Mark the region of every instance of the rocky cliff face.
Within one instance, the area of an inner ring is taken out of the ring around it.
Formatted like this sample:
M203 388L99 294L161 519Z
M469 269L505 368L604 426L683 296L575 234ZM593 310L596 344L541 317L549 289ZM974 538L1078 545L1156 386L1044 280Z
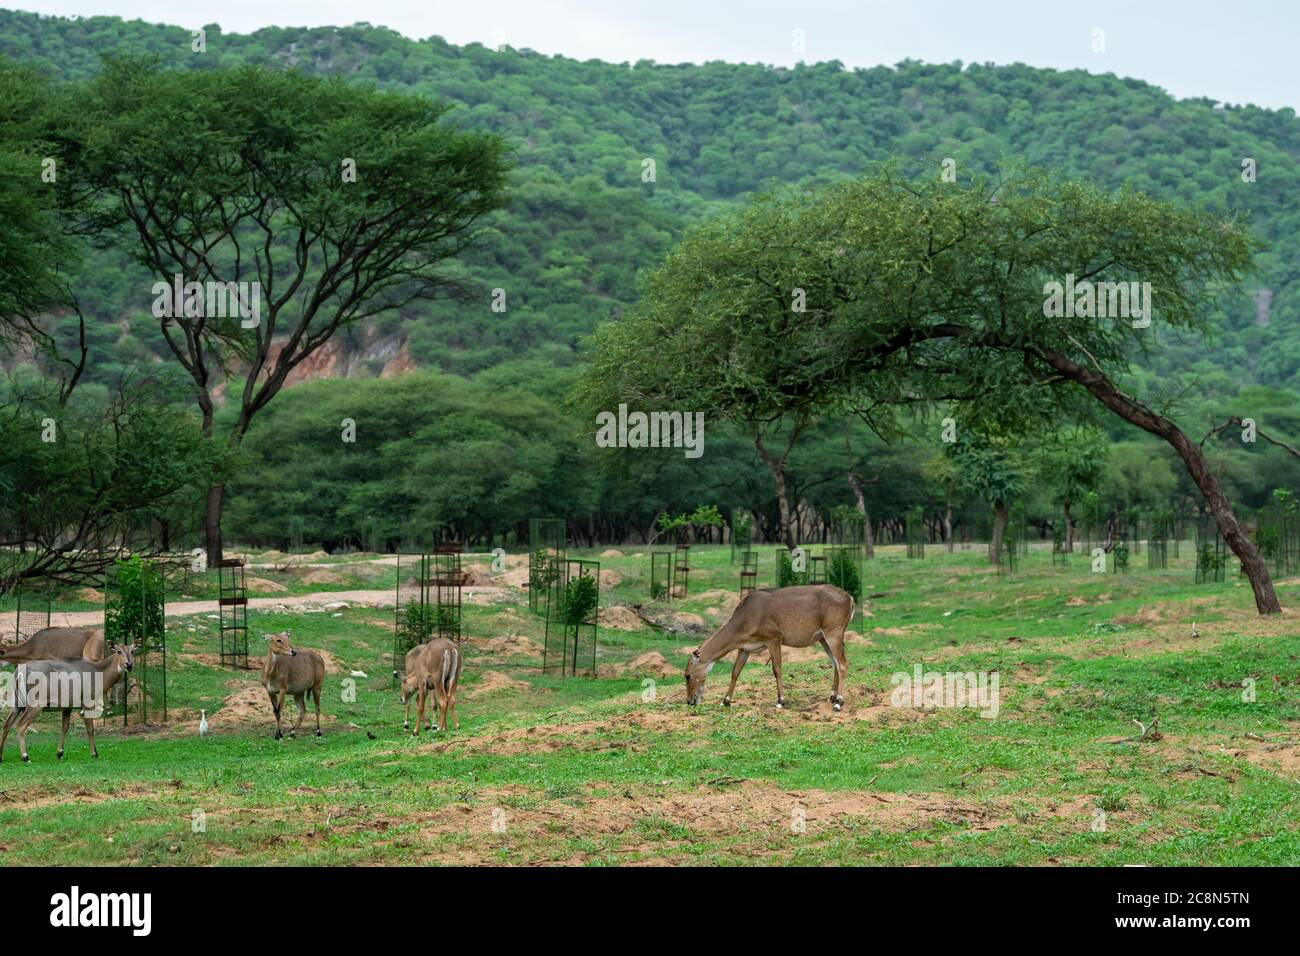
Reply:
M371 336L359 330L346 335L336 335L295 367L286 380L286 388L301 382L324 378L342 378L360 376L394 377L413 370L417 367L409 352L404 336L397 334ZM279 353L279 346L274 346L268 364L275 361Z

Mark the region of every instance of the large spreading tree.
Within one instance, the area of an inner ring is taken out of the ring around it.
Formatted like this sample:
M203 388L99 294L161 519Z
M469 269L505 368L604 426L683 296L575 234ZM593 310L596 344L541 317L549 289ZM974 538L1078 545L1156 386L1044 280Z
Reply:
M68 188L93 209L84 226L103 240L127 243L148 274L139 291L140 311L154 307L154 282L215 284L243 293L250 308L242 314L220 316L210 307L157 316L166 345L191 382L205 437L227 450L238 447L255 416L275 397L295 368L341 331L380 312L462 288L449 263L481 233L487 215L505 203L508 166L499 138L458 128L444 117L448 107L421 96L382 92L345 82L253 67L172 72L138 60L109 61L94 82L67 91L60 145ZM204 523L210 561L221 557L221 517L226 476L217 469L208 482ZM231 408L228 417L217 416L222 400ZM249 328L251 305L257 305L257 323ZM320 427L340 430L340 422L322 422Z
M1097 404L1168 443L1176 451L1249 579L1261 614L1281 610L1265 565L1199 447L1168 414L1124 389L1123 379L1136 355L1159 347L1159 328L1206 333L1216 324L1218 295L1248 272L1255 246L1242 225L1229 217L1183 208L1127 189L1118 193L1040 173L1016 174L999 183L960 184L910 176L890 165L858 181L758 198L739 213L710 222L689 233L647 283L645 300L631 317L596 332L583 399L608 403L619 397L648 405L694 407L716 415L803 419L821 412L855 410L866 415L908 403L955 402L958 428L1034 433L1086 415ZM1066 317L1047 305L1049 284L1077 283L1150 283L1155 316ZM792 308L799 289L803 311Z

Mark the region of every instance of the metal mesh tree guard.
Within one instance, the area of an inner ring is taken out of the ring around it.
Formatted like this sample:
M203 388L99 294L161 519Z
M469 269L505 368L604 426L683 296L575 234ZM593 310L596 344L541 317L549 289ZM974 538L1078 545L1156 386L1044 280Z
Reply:
M595 674L599 604L599 585L600 565L597 561L552 558L554 584L546 591L543 672L574 676L580 673Z
M1018 503L1010 509L1008 520L1008 530L1012 530L1018 556L1027 556L1029 549L1029 540L1027 516L1023 505Z
M462 638L462 591L466 575L461 564L461 545L455 541L435 545L433 553L414 555L397 554L393 671L404 672L406 653L436 636L459 642Z
M1275 576L1293 574L1300 569L1300 516L1294 512L1295 499L1285 494L1280 501L1271 502L1259 511L1255 538L1259 550Z
M688 595L690 564L690 544L679 542L676 546L676 558L673 567L673 597L679 599L685 599Z
M924 557L925 543L925 531L922 507L916 507L906 514L906 528L907 558L912 559L919 559Z
M544 594L554 582L548 580L553 560L563 561L567 552L567 525L564 519L544 518L529 519L529 609L535 613L545 612Z
M740 592L742 596L751 591L755 590L758 572L758 553L750 549L741 553Z
M1142 514L1136 506L1130 506L1124 510L1122 517L1126 540L1132 554L1137 555L1141 553L1142 547Z
M1127 573L1130 569L1130 548L1129 527L1124 514L1117 516L1115 535L1111 552L1111 573Z
M1227 562L1226 547L1217 524L1211 515L1203 512L1198 519L1196 546L1196 563L1195 580L1197 584L1224 581Z
M24 583L14 588L12 592L15 607L13 633L10 639L14 643L20 643L30 639L37 632L50 626L54 592L53 585L45 583ZM6 639L0 634L0 640Z
M1165 511L1154 511L1149 515L1148 522L1149 534L1147 551L1148 569L1168 569L1168 543L1173 527L1173 516L1171 512Z
M217 562L219 594L218 598L219 620L219 659L221 664L234 667L247 668L249 653L248 626L248 602L244 561L237 558L228 558Z
M462 638L462 590L466 576L461 564L461 545L457 543L444 543L436 546L432 556L431 571L426 598L432 601L434 628L437 635L459 643Z
M864 548L860 545L828 546L825 550L826 566L826 583L836 586L850 594L858 606L862 605Z
M774 587L781 588L805 584L807 580L807 571L796 569L791 551L784 548L776 548L775 552L774 571Z
M289 518L288 549L290 554L304 553L304 522L301 516L294 516Z
M1020 553L1016 526L1009 521L1003 533L1003 537L997 555L997 567L999 576L1014 573L1018 570Z
M1052 533L1052 562L1054 567L1065 567L1068 563L1068 554L1066 550L1066 544L1067 530L1065 517L1063 513L1060 521L1053 522Z
M660 600L671 601L674 583L673 575L677 552L673 551L651 551L650 596L652 600Z
M832 523L832 543L838 545L862 545L865 541L865 517L854 508L837 508Z
M825 554L821 555L810 555L808 558L808 566L807 583L812 584L822 584L827 583L827 560Z
M148 723L152 715L167 721L167 656L165 615L165 578L161 568L138 558L116 563L105 575L104 635L106 644L138 645L132 669L119 684L123 724Z
M741 514L739 510L733 510L731 541L731 562L734 566L737 553L743 553L750 550L752 543L752 522L749 516Z

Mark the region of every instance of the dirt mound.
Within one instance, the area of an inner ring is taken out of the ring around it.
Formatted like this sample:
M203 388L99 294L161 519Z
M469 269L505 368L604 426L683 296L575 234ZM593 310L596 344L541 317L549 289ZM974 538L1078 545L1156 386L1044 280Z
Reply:
M600 586L610 588L620 585L623 581L623 576L617 572L602 567L600 574Z
M256 593L283 593L289 590L286 586L278 582L272 580L250 576L245 579L246 586L249 592Z
M301 576L300 581L305 584L316 585L334 585L347 583L348 579L338 572L325 568L314 568Z
M289 555L288 559L296 563L317 561L331 557L328 553L322 550L318 550L309 553Z
M624 556L623 553L616 549L607 549L600 554L600 558L619 558Z
M706 630L709 626L705 620L699 615L689 612L675 612L672 617L674 623L683 629L691 629Z
M485 671L473 687L465 692L464 697L472 699L488 694L503 692L519 692L533 690L532 685L525 681L514 679L499 671Z
M256 723L274 722L274 715L267 692L262 686L248 686L226 697L219 708L213 712L208 713L207 717L210 729L216 729Z
M493 576L490 572L479 566L470 566L463 569L463 585L477 587L500 587L501 583L499 577Z
M682 671L681 665L672 664L659 651L648 651L625 663L598 666L596 676L608 678L630 676L642 676L665 677L678 676Z
M623 605L616 605L611 607L601 608L598 615L598 621L601 626L613 629L636 631L646 626L631 608Z
M105 595L100 591L92 587L85 587L78 590L76 593L77 600L89 603L103 603L105 599Z
M502 637L492 638L468 638L469 643L483 650L485 654L498 657L517 657L538 658L542 657L543 649L538 643L523 635L507 635Z

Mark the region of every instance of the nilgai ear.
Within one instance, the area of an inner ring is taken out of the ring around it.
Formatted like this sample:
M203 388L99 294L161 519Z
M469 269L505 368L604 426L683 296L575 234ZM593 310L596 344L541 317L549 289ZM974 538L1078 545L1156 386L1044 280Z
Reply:
M700 655L699 649L697 648L691 652L691 656L696 659L699 659Z

